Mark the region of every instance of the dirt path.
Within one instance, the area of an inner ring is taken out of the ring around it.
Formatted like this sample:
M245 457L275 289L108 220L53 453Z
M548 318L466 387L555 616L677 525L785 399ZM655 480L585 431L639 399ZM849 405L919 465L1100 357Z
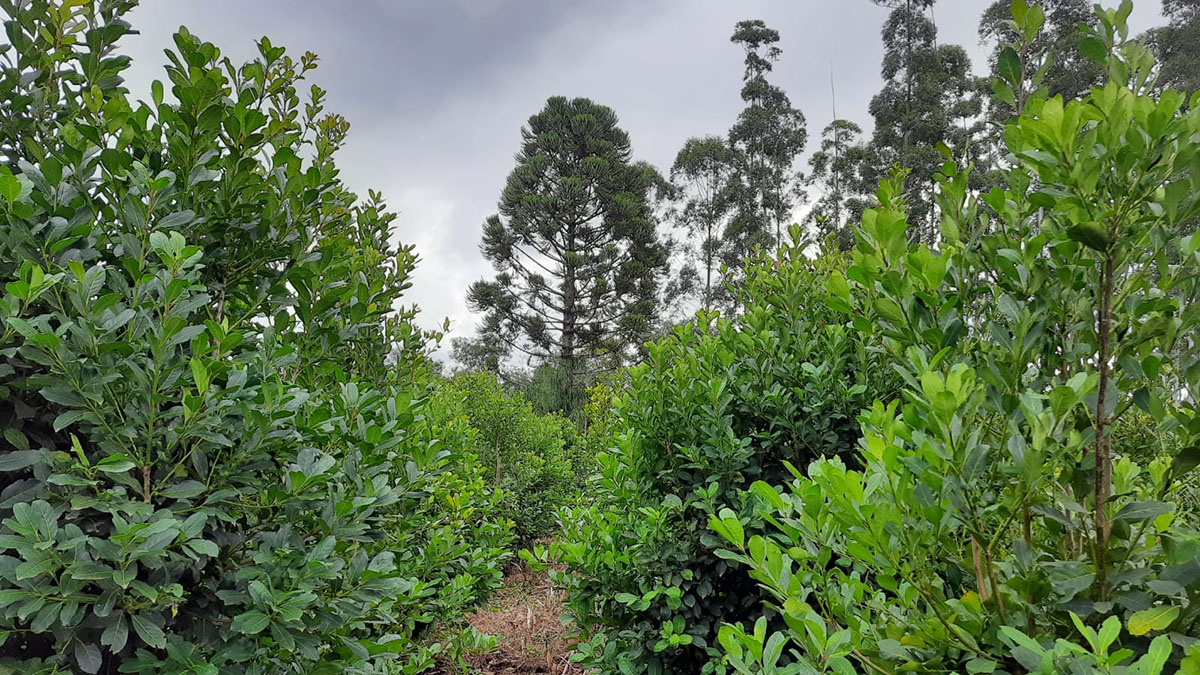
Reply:
M499 637L499 648L496 652L468 655L467 660L473 672L488 675L534 673L549 673L555 675L582 674L583 670L569 660L572 650L567 641L567 630L560 620L563 595L552 587L545 571L532 571L521 563L509 570L503 585L486 605L468 617L468 621L476 630Z

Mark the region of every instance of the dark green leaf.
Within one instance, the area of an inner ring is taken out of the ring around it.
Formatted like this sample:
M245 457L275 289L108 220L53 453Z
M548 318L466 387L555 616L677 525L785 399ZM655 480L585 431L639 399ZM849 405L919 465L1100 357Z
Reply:
M231 628L236 632L252 635L259 633L265 629L270 623L270 618L265 614L256 610L253 610L240 614L234 618Z
M1087 58L1095 62L1103 64L1107 59L1107 47L1099 39L1089 36L1083 38L1080 43L1080 52Z
M135 632L146 644L156 648L164 648L166 645L165 635L162 629L158 625L148 618L144 617L140 614L131 614L130 618Z
M93 644L86 644L82 642L76 642L74 650L75 659L80 668L84 673L93 674L98 672L102 664L102 656L99 647Z
M1169 513L1172 509L1172 505L1167 503L1150 500L1130 503L1121 508L1115 516L1115 519L1136 522L1153 518L1164 513Z
M998 74L1014 87L1022 81L1020 57L1014 49L1010 47L1006 47L1001 52L997 59L996 69Z
M119 614L114 618L109 620L106 627L101 636L100 641L102 645L108 646L113 653L120 652L124 647L126 643L128 635L128 627L123 614Z

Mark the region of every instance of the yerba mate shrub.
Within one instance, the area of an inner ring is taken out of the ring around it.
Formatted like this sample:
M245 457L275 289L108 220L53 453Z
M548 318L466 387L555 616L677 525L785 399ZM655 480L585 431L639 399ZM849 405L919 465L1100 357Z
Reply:
M968 187L968 172L948 161L938 176L942 239L935 248L907 241L907 215L897 177L879 188L880 205L864 213L850 269L830 279L831 304L844 310L857 331L882 337L906 382L901 396L877 401L861 415L860 471L835 458L810 463L784 491L758 483L774 531L745 537L732 511L718 513L711 524L769 595L770 615L784 617L786 628L724 626L719 636L730 666L742 673L958 672L975 673L1200 673L1200 534L1180 522L1179 490L1200 463L1200 354L1195 347L1200 318L1200 236L1185 227L1200 214L1200 98L1154 89L1155 64L1144 44L1126 39L1130 2L1113 11L1097 8L1098 26L1082 43L1083 53L1107 69L1108 81L1077 100L1047 98L1039 85L1043 65L1020 63L1045 18L1040 7L1014 0L1012 28L1024 41L1001 54L1003 79L996 88L1019 112L1004 130L1011 165L1002 187L977 196ZM1145 415L1168 451L1143 465L1117 452L1112 433L1135 415Z
M722 623L760 615L763 596L744 568L719 555L724 542L708 529L709 516L726 506L736 509L747 531L762 531L768 524L755 515L756 497L746 490L757 480L781 484L787 479L784 461L804 463L820 456L852 453L860 435L855 416L870 400L895 387L895 377L866 340L839 322L839 315L825 303L825 285L831 273L844 267L846 260L838 254L813 260L799 243L750 260L742 289L742 313L730 319L701 311L695 321L646 346L648 359L628 371L628 381L614 391L615 416L605 423L612 438L598 458L599 470L589 483L584 506L563 514L564 532L553 554L570 567L559 579L567 589L567 607L584 641L578 647L582 662L603 672L695 673L721 668L717 632Z
M437 623L449 626L496 583L510 535L491 515L495 500L468 451L447 442L458 422L430 405L428 339L397 304L415 263L414 251L391 244L391 216L376 194L361 202L340 183L333 157L348 131L346 120L324 112L322 90L301 87L317 60L311 53L295 59L263 38L256 59L238 66L221 57L219 49L181 29L167 55L166 83L153 82L149 101L132 101L120 77L130 60L117 52L131 0L1 1L8 41L0 74L0 279L0 523L0 672L280 673L418 672L439 648L425 639Z

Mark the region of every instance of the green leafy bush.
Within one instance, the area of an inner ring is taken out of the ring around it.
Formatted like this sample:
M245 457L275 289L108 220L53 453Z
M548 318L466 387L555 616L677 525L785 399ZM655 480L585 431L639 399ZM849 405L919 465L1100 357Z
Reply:
M1149 466L1157 461L1169 463L1185 449L1179 445L1185 439L1162 423L1153 415L1135 407L1117 419L1111 428L1113 452L1117 456L1129 458L1140 466ZM1176 507L1176 521L1193 528L1200 527L1200 471L1178 476L1167 487L1167 495ZM1164 406L1173 406L1174 402L1169 399L1163 401Z
M596 458L610 448L613 442L614 431L620 422L614 407L614 402L618 389L615 379L607 378L596 381L587 391L587 401L581 410L582 428L575 433L571 456L575 472L585 481L593 475L597 467ZM589 490L584 489L579 503L585 503L594 497Z
M1084 41L1084 52L1107 67L1109 81L1079 101L1031 95L1004 133L1013 165L1005 175L1006 186L977 197L968 188L968 173L947 162L939 177L943 240L937 250L908 243L898 177L880 187L880 208L865 212L849 270L830 279L831 303L849 313L857 329L878 336L897 360L906 384L900 399L876 401L862 416L861 471L835 458L813 462L783 491L758 483L773 532L747 537L722 511L712 524L769 594L770 615L784 618L787 628L725 626L719 637L733 668L744 673L858 672L1077 673L1197 672L1200 645L1200 533L1180 525L1173 487L1200 464L1200 355L1193 349L1200 320L1200 236L1182 234L1179 226L1200 213L1200 108L1172 90L1151 96L1152 59L1142 44L1124 41L1128 2L1115 11L1098 9L1099 29ZM1120 455L1113 430L1137 410L1175 454L1141 464ZM1042 24L1041 8L1013 2L1013 22L1028 43ZM1018 68L1005 68L1009 95L1026 85ZM1000 58L1018 59L1019 45Z
M573 422L558 414L539 415L521 395L506 391L493 374L478 372L457 375L443 382L439 394L448 404L461 403L462 411L475 434L472 440L479 463L490 483L500 487L499 514L513 521L516 534L525 541L552 533L558 526L557 510L574 502L580 491L585 466L575 454L577 433Z
M413 327L411 309L394 310L416 260L411 249L391 246L391 218L376 195L361 203L340 184L332 158L348 129L344 120L324 113L318 87L302 105L298 87L317 59L309 53L297 61L263 38L257 59L237 67L181 28L166 71L172 97L155 81L150 102L130 102L119 77L129 60L114 49L131 28L121 17L135 3L117 0L92 3L0 2L15 54L0 76L4 164L0 171L0 275L6 281L0 307L0 671L193 673L416 672L429 666L438 647L424 640L437 622L451 623L498 582L510 538L474 456L461 443L458 422L430 398L428 336Z
M891 386L888 373L877 367L876 355L823 304L825 279L845 261L835 257L811 261L799 247L784 247L776 258L762 256L747 268L744 313L733 320L705 315L647 347L648 359L628 372L628 382L616 390L614 419L604 423L612 439L599 455L599 472L588 485L588 503L563 517L565 532L554 553L570 567L558 580L568 588L568 608L582 636L579 652L584 664L608 672L695 672L711 669L719 622L757 615L762 597L744 572L716 555L721 541L707 530L708 515L724 504L736 504L747 530L763 527L762 521L752 519L752 499L744 490L754 481L782 482L783 460L798 462L853 450L859 433L854 419L861 407Z
M591 380L596 376L592 373L572 372L570 366L561 361L550 359L522 375L517 388L523 397L530 402L535 410L541 413L559 413L569 418L578 420L586 403L588 385L584 381Z

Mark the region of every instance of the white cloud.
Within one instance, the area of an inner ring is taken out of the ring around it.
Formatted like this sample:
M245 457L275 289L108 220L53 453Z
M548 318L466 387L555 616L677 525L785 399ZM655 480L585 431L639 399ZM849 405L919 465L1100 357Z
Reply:
M475 320L466 303L465 292L451 292L458 289L464 289L483 273L475 255L462 256L464 247L474 249L475 242L459 240L446 236L455 220L455 206L453 198L436 187L419 186L415 187L399 187L392 191L391 207L398 211L396 241L414 245L419 258L411 289L405 295L404 304L417 304L421 310L417 323L424 328L441 328L444 319L450 318L452 332L446 337L471 335Z

